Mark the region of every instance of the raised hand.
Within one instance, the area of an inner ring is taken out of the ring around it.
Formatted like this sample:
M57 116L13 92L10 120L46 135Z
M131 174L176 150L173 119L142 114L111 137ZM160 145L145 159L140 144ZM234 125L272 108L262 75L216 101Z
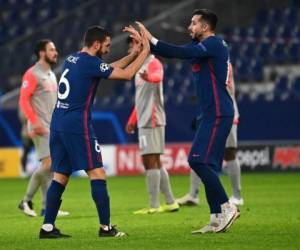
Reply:
M135 23L137 24L142 34L142 32L144 32L147 39L150 41L152 37L152 35L146 27L140 22L136 21Z
M142 40L142 42L143 50L149 53L150 51L150 46L149 41L146 34L144 30L141 30Z
M128 26L127 26L123 28L123 32L128 32L130 33L130 37L137 43L141 43L142 38L141 37L138 31L131 25L130 25Z

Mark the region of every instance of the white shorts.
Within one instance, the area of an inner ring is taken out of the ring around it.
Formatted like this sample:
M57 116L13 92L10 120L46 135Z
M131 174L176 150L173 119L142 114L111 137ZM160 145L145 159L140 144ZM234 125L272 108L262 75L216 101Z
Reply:
M42 136L34 136L32 139L32 140L34 144L35 149L37 153L39 160L43 160L42 159L50 156L49 138L49 134Z
M152 154L162 154L164 153L165 141L165 128L163 125L162 127L150 128L138 128L139 146L141 155Z
M237 148L237 124L233 124L229 134L226 141L226 144L225 148Z

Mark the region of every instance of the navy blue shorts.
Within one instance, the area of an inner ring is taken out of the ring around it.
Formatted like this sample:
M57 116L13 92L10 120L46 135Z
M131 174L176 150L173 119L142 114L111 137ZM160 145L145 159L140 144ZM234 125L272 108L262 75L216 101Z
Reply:
M89 171L95 168L99 168L103 167L101 149L96 137L83 134L77 134L67 133L55 131L50 131L50 153L52 161L52 165L51 168L53 172L69 175L74 171L81 170Z
M206 116L200 121L196 132L188 159L189 163L200 163L212 166L215 171L221 171L225 148L226 140L228 136L232 126L233 122L233 117L210 117Z

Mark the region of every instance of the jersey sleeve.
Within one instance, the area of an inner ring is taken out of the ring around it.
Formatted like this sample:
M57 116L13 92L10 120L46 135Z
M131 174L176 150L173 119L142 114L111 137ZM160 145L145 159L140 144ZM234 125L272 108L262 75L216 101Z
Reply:
M153 45L153 52L159 55L170 58L189 59L197 58L206 57L211 55L211 53L207 47L202 43L201 42L197 43L195 42L184 45L176 45L164 42L164 41L159 40L156 45Z
M147 69L148 77L148 82L153 83L160 83L162 81L163 77L163 68L161 63L158 59L154 58L148 65Z
M37 121L37 115L31 103L31 99L37 87L37 82L38 82L31 69L24 74L22 81L22 85L20 91L19 106L21 110L24 114L27 119L33 124Z
M135 106L129 118L127 123L128 125L132 125L136 126L137 122L137 110Z
M112 67L108 64L103 61L99 58L93 58L91 61L87 70L90 76L95 77L97 77L106 79L109 77L113 70L113 67Z

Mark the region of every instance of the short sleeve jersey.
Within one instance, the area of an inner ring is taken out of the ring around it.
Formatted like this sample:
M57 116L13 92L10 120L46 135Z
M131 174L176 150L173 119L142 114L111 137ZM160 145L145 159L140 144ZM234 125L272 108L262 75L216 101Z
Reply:
M92 130L91 113L91 108L98 85L101 79L108 78L113 70L111 66L98 57L89 55L88 53L82 52L77 52L67 57L64 63L58 89L58 99L53 114L51 124L51 130L68 133L85 134L90 134Z

